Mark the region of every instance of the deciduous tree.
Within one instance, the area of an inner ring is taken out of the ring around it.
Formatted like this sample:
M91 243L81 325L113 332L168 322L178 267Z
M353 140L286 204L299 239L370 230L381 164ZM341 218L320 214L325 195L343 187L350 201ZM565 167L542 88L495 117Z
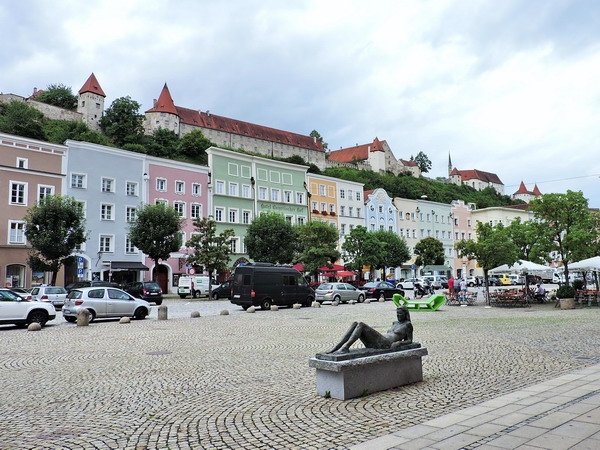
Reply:
M248 252L249 257L255 261L285 264L292 263L297 246L296 239L296 233L292 226L282 215L275 213L267 213L255 218L249 226L246 233L245 242Z
M315 275L318 275L318 268L326 265L330 262L334 262L339 259L340 254L337 249L338 237L338 233L336 228L324 222L316 221L312 221L297 227L298 247L299 252L298 261L302 262L306 271Z
M139 143L143 136L144 131L143 124L144 116L139 112L141 105L128 96L115 99L110 107L106 109L104 116L100 119L100 126L103 132L118 146L122 146L128 143Z
M380 256L384 253L385 243L378 239L375 233L369 232L365 226L357 226L352 229L342 245L342 249L344 253L344 261L346 261L346 266L356 271L360 272L364 266L369 266L373 268L380 267L381 263Z
M422 173L426 173L430 171L432 167L432 164L430 160L424 152L420 151L416 156L414 159L419 169Z
M34 108L20 101L12 101L8 103L0 103L0 131L6 133L41 140L46 140L46 136L44 130L44 117L42 113Z
M49 195L42 198L38 204L29 208L25 218L25 235L32 248L28 261L31 267L52 272L51 285L55 285L59 269L72 254L78 246L86 241L87 237L83 207L81 203L70 197Z
M374 233L377 239L384 244L378 265L375 267L378 269L383 269L387 267L398 267L405 263L410 257L410 253L406 241L397 234L392 231L379 230Z
M37 96L34 100L62 108L74 111L77 109L78 99L72 92L71 87L68 87L63 84L49 84L47 89Z
M175 209L160 203L155 205L146 204L138 207L135 218L129 227L128 236L132 244L153 260L155 265L155 269L159 265L159 261L168 259L171 253L179 250L182 245L180 233L182 220ZM155 271L152 278L155 279Z

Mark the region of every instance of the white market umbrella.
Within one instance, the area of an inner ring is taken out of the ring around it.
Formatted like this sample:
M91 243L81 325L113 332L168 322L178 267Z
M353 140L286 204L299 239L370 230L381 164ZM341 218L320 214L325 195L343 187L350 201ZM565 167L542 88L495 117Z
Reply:
M569 270L580 271L589 271L591 272L596 271L596 272L600 271L600 256L596 256L594 257L585 259L568 265Z
M510 265L505 264L489 270L488 273L492 274L509 273L514 273L519 274L524 273L533 274L541 272L545 272L553 269L547 266L524 260L520 260L515 263Z

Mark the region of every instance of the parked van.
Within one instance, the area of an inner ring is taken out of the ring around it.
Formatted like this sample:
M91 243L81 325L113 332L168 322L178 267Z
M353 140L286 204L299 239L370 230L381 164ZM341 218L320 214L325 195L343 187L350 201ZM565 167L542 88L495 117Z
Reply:
M204 275L184 276L179 278L178 287L177 292L181 299L183 299L190 295L194 298L196 298L209 295L209 277ZM213 279L210 287L215 288L220 285Z
M447 289L448 287L448 281L446 276L438 275L423 275L423 277L422 277L425 281L429 281L430 285L435 289L441 289L443 288Z
M284 306L291 306L296 303L309 307L315 299L314 291L300 272L290 267L277 266L267 263L255 263L242 266L236 268L232 277L232 294L231 303L241 306L245 310L251 306L259 306L264 310L270 309L271 305Z

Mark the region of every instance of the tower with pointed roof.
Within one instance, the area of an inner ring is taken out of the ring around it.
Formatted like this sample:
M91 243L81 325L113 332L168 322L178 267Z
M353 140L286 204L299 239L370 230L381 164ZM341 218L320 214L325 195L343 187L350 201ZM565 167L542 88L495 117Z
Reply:
M146 134L151 134L156 130L161 128L173 131L178 135L180 135L180 117L169 90L167 84L165 83L157 100L155 100L152 108L145 112L145 121L144 126Z
M93 72L79 91L77 111L82 114L83 121L88 125L90 129L98 131L100 130L99 121L102 117L104 109L104 101L106 96Z

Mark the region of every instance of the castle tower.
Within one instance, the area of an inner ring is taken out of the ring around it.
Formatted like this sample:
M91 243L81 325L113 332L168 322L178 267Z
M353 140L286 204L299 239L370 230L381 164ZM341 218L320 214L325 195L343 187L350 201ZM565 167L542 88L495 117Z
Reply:
M180 134L180 118L166 83L165 84L157 100L154 101L153 107L145 112L145 117L144 126L146 134L151 134L156 130L160 128L171 130L178 135Z
M99 84L93 72L79 91L77 111L83 115L84 122L86 122L90 129L98 131L100 130L99 121L102 117L104 109L104 100L106 96Z

